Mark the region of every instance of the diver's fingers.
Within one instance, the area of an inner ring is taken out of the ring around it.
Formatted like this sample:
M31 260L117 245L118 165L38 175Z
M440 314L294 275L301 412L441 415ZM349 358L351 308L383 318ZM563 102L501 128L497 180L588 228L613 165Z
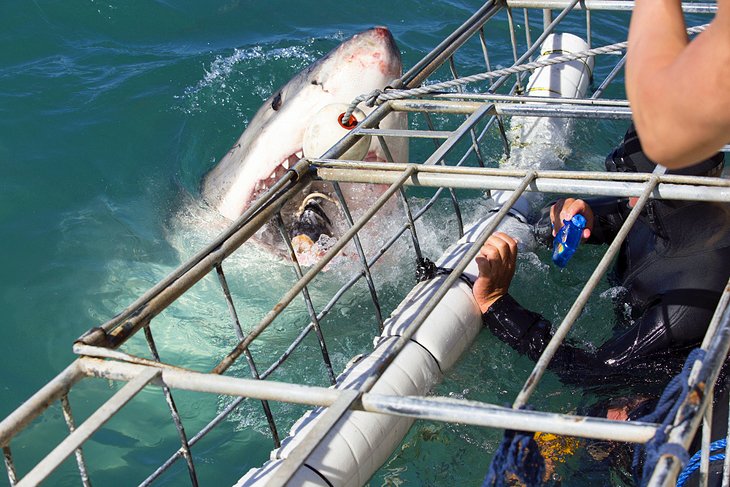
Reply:
M482 312L486 312L493 303L502 296L507 293L515 270L516 244L507 234L493 234L488 239L478 253L476 260L479 270L479 275L474 285L473 294Z
M552 227L552 234L554 238L560 229L563 225L562 220L560 216L563 208L566 202L566 199L558 199L553 205L550 209L550 216Z
M583 238L589 238L593 229L594 217L591 207L584 201L580 199L569 198L559 200L551 207L550 214L551 222L553 226L552 234L555 236L562 226L564 221L568 221L578 214L582 214L586 219L586 227L583 232Z
M590 206L584 200L578 199L567 199L562 211L561 216L562 220L571 220L575 215L580 214L584 216L586 220L586 227L583 232L583 238L589 238L593 228L594 218L593 212Z
M476 258L477 264L481 273L486 274L490 274L495 265L494 264L500 260L500 254L498 249L488 240L481 248Z
M501 261L502 263L513 267L516 259L517 251L517 243L512 237L502 232L496 232L488 238L488 242L495 246L499 252Z
M501 232L496 232L492 235L496 238L498 238L507 244L510 254L516 256L518 249L517 241L509 235L505 233Z

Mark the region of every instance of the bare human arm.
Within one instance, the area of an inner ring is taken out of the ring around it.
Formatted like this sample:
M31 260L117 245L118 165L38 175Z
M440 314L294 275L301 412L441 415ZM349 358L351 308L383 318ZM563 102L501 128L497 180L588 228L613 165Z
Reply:
M671 169L686 167L711 156L730 140L730 0L718 0L718 12L708 28L691 42L687 39L680 0L636 0L629 30L626 75L627 95L632 107L634 121L645 152L650 159Z

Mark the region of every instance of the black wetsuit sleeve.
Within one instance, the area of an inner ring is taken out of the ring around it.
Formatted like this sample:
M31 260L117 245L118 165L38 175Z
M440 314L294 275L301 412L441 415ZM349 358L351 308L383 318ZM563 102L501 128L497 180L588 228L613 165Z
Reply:
M539 314L523 308L511 295L507 294L496 301L482 317L484 325L488 327L493 334L519 352L526 355L534 361L538 359L547 346L553 335L550 322ZM558 349L550 363L549 367L560 376L563 381L574 383L583 382L587 379L585 374L591 375L600 374L605 365L594 355L587 352L568 343L563 343Z
M560 345L548 367L559 376L563 382L583 385L615 382L619 377L626 383L651 379L658 367L668 370L681 366L682 360L676 357L685 355L695 337L689 337L687 346L672 346L672 333L668 323L689 318L692 322L707 323L713 309L689 309L685 306L652 306L629 328L610 339L593 353L567 342ZM508 293L496 301L482 317L483 323L497 337L525 356L536 362L553 336L550 322L539 314L524 308ZM672 370L670 374L678 371Z
M590 206L594 214L594 221L592 233L587 243L592 244L610 244L616 236L629 212L628 201L626 198L596 198L585 200ZM550 211L552 204L542 209L540 218L535 226L535 231L537 239L544 245L551 246L553 241L552 230L552 225L550 219Z
M654 353L662 349L665 344L659 339L650 350L638 350L635 342L633 347L626 342L647 330L641 330L655 322L656 316L650 313L626 333L607 342L595 352L589 352L568 342L561 344L550 362L549 368L559 376L563 382L577 384L600 384L613 381L622 376L628 383L638 378L638 369L646 368L649 374L654 369L650 362L645 362L646 354ZM545 349L553 335L550 322L537 313L524 308L510 295L506 294L496 301L482 316L483 323L495 336L535 362Z
M493 334L520 353L524 354L534 361L538 359L552 336L550 323L537 313L524 309L511 295L506 294L495 302L482 317L483 322Z

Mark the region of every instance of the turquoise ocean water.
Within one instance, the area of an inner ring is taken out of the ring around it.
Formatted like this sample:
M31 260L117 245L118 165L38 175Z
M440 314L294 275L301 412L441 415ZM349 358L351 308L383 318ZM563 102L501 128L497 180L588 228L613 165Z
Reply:
M200 179L234 142L263 100L292 75L354 33L378 24L388 26L399 44L406 67L412 65L479 7L479 1L320 2L231 0L122 2L114 0L10 0L0 3L0 265L0 353L3 375L0 385L0 417L4 417L73 360L72 341L88 329L109 319L218 233L195 210ZM417 421L407 439L370 483L374 485L479 485L502 432ZM149 401L162 406L161 413L140 405L93 437L87 449L96 485L131 485L140 482L176 449L176 440L158 393L149 392ZM511 401L532 364L483 333L471 354L448 377L437 393L502 403ZM228 485L265 460L272 446L261 421L245 410L228 421L228 428L193 448L203 485ZM225 303L211 304L212 278L163 319L174 344L168 352L201 370L213 364L210 354L219 354L234 342L214 325L225 322ZM523 298L554 321L564 314L600 253L590 249L569 272L558 273L548 266L546 253L521 258L517 277ZM255 317L277 300L292 271L255 253L239 258L240 269L267 268L266 277L233 279L234 294ZM625 126L620 123L577 124L568 166L597 169ZM371 334L326 323L337 370L371 341ZM582 391L563 387L549 376L536 405L568 412L591 402ZM412 284L412 266L402 270L395 259L377 275L389 311ZM38 421L13 452L22 471L48 446L40 427L59 419L57 409ZM605 284L582 320L603 324L578 333L578 338L601 339L611 326L611 292ZM227 400L181 394L183 420L196 432ZM594 45L623 40L627 16L617 13L595 27ZM301 358L299 372L284 377L326 385L317 361ZM71 398L82 417L95 408L94 387ZM79 485L73 465L68 462L48 485ZM357 320L363 291L337 312L343 321ZM158 481L165 485L185 485L189 477L181 464ZM185 325L193 312L214 315L213 324ZM280 412L291 421L304 409L283 406ZM483 198L472 194L471 212L481 209ZM609 484L610 475L596 472L598 483ZM437 233L426 249L440 249ZM509 53L509 46L492 46L497 53ZM102 383L98 388L112 393L116 386ZM505 17L490 24L505 30ZM621 85L607 96L623 97ZM612 66L603 64L596 69L605 74ZM452 223L444 204L442 220ZM63 424L49 430L60 436ZM563 475L570 479L570 460Z

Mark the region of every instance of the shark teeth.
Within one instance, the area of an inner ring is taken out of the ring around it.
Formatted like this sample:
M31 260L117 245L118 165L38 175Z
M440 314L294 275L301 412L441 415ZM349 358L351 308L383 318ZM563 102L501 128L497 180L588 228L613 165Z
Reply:
M299 150L283 160L268 176L263 178L255 183L254 192L255 196L257 196L261 193L268 190L273 184L276 181L284 175L298 160L302 158L302 151Z

